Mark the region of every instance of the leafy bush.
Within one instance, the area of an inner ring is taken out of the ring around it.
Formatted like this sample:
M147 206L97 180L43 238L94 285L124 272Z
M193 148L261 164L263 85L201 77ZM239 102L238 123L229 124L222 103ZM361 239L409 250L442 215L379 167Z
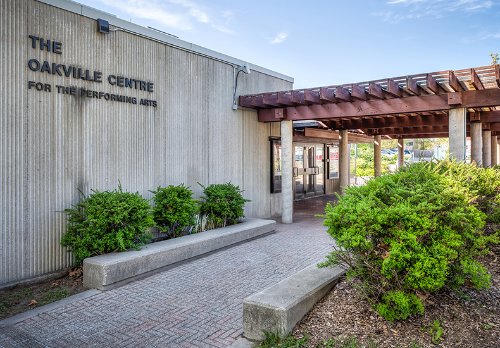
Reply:
M478 167L474 164L468 164L461 162L442 161L436 166L438 171L449 179L451 185L461 186L466 188L472 203L476 205L480 210L487 214L487 222L500 223L500 168L484 168Z
M379 314L389 320L405 319L411 315L423 313L423 304L418 295L427 292L435 292L447 287L454 287L471 284L479 288L489 285L489 274L475 258L487 252L487 244L498 241L498 233L485 235L483 229L486 215L471 204L467 188L453 183L449 176L440 174L443 169L431 164L418 163L401 169L394 174L386 175L370 180L365 186L348 188L336 206L327 205L325 219L329 234L336 240L338 247L328 256L323 266L345 263L351 267L347 275L359 278L364 294L371 300Z
M242 190L237 186L230 183L226 183L224 184L214 184L204 187L204 195L201 199L200 208L200 213L206 215L215 227L223 227L227 225L235 224L239 218L244 217L244 204L249 201L242 197Z
M178 186L158 187L156 191L153 191L154 195L153 202L154 200L153 216L155 223L161 231L171 233L172 237L178 236L186 227L193 226L195 223L195 215L198 209L197 201L192 198L192 191L187 187L182 184Z
M67 231L62 238L61 244L68 247L73 253L77 265L81 264L85 258L115 251L122 251L138 246L150 238L148 229L153 225L150 206L147 201L137 193L123 192L120 186L116 191L95 191L72 208L64 210L68 213Z

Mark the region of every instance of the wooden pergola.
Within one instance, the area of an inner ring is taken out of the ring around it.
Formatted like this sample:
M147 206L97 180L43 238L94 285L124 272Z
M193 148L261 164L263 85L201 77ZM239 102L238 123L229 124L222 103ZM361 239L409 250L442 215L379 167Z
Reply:
M293 133L292 121L315 120L321 122L327 132L336 133L339 140L340 154L340 186L341 190L348 185L348 137L371 138L375 145L375 174L380 174L380 145L382 136L399 139L399 159L402 163L404 139L449 137L450 156L460 160L465 160L466 136L471 138L471 159L479 165L490 166L498 163L500 127L500 64L480 67L427 73L339 85L245 95L239 97L239 106L257 110L259 122L281 122L283 182L292 185L291 165ZM289 200L292 195L291 186L282 188L283 209L283 222L291 222L292 216Z
M494 136L500 135L500 110L496 110L500 103L500 65L494 65L453 71L451 70L348 84L295 90L273 92L240 96L239 101L240 106L258 110L258 117L260 122L274 122L284 120L320 120L332 130L358 130L368 135L386 135L399 138L448 137L448 110L455 108L466 108L468 112L467 123L478 121L482 123L483 129L490 130Z

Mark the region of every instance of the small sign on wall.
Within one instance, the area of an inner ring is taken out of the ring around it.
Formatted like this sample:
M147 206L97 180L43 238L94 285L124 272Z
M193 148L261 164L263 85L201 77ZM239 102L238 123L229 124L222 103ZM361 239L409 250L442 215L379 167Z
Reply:
M339 145L337 144L330 144L332 145L327 145L328 153L328 179L338 179L339 177Z

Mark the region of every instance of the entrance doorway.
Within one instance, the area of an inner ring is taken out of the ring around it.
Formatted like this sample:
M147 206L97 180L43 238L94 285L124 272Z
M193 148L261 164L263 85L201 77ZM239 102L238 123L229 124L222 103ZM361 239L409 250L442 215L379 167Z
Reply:
M294 155L293 174L294 178L293 182L294 190L294 199L300 199L323 195L325 191L324 155L324 144L294 144Z

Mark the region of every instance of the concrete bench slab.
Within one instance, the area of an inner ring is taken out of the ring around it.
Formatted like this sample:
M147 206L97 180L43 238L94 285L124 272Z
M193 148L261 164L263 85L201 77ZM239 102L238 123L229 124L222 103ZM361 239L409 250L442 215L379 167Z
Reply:
M85 259L83 265L83 285L88 288L105 289L116 283L131 279L135 277L193 257L199 256L206 253L274 231L276 222L272 220L252 219L246 219L238 224L221 228L146 245L140 250L106 254Z
M243 303L243 326L244 336L251 340L263 340L264 336L263 331L275 332L281 335L285 335L291 332L294 327L309 311L320 299L326 295L346 272L346 268L340 266L333 268L319 268L314 264L270 287L245 299Z

